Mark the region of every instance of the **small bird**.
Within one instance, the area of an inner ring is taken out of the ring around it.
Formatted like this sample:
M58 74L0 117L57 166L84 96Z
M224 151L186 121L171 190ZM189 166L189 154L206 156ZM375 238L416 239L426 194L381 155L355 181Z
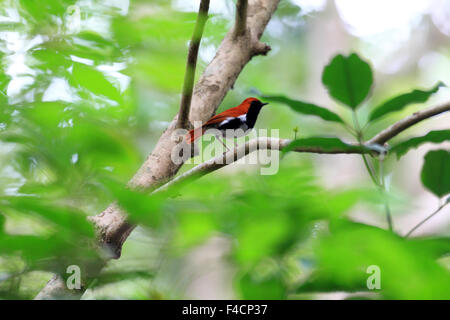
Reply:
M268 104L262 102L256 98L251 97L246 99L238 106L229 109L210 118L207 122L200 127L189 131L186 137L186 141L190 144L200 137L209 129L218 129L223 138L226 134L226 130L235 130L233 136L234 137L240 137L248 134L254 126L262 107ZM222 140L216 134L216 138L229 150Z

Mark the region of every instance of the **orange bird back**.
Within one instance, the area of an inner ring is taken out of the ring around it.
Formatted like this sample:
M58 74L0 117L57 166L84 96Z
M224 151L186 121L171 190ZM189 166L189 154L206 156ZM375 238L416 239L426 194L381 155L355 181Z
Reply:
M233 118L238 117L247 113L249 109L252 102L255 101L259 101L258 99L251 97L244 100L241 104L237 106L224 111L212 117L204 124L200 127L192 130L188 132L186 139L189 144L193 142L204 134L207 129L216 125L229 118Z

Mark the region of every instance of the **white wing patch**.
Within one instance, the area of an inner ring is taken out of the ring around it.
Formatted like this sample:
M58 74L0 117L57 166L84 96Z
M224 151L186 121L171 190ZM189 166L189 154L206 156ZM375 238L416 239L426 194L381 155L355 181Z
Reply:
M227 118L221 122L220 122L219 126L222 126L226 124L232 120L233 119L235 118L233 117L229 117Z
M241 122L245 123L246 121L246 114L244 114L238 117L241 121Z

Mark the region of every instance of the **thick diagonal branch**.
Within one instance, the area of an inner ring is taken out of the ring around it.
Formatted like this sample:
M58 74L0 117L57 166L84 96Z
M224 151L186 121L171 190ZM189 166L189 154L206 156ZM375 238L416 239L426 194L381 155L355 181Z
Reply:
M210 0L202 0L200 4L198 13L191 41L189 47L184 81L182 90L182 94L179 113L178 115L177 128L182 128L189 129L189 115L193 89L198 53L203 32L208 16L209 6Z

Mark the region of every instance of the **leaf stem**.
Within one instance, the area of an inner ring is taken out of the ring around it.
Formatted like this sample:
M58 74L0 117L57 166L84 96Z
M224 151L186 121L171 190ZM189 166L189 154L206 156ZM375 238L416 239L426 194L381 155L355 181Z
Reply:
M393 225L391 213L388 201L386 194L386 190L384 180L383 163L385 154L382 154L380 160L379 174L380 176L379 181L376 177L376 172L370 161L367 158L365 153L361 154L366 168L373 182L377 189L380 193L383 199L385 210L388 227L389 231L393 231ZM360 146L364 146L364 139L363 132L359 124L357 116L356 110L352 110L352 114L355 130L357 133L357 138Z
M352 116L356 134L356 137L361 147L364 145L364 140L363 134L358 121L356 111L352 109ZM370 166L369 162L367 159L365 154L362 154L363 161L368 172L374 184L378 186L379 184L375 176L375 172L374 168Z
M380 155L379 160L379 164L380 184L380 193L381 191L383 197L386 215L389 230L393 232L393 225L391 212L386 192L387 192L385 183L384 174L384 159L385 155L384 153Z

